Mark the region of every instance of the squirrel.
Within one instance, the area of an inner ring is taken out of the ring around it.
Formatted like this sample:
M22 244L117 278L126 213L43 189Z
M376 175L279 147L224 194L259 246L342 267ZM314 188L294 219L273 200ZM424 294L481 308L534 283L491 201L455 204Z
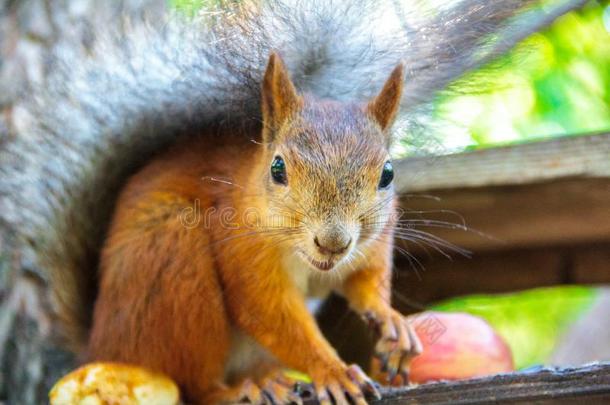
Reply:
M528 0L493 1L465 0L432 13L421 13L418 7L366 0L297 2L272 0L259 7L246 5L193 22L177 19L160 26L134 21L113 34L105 21L93 26L90 48L70 37L60 43L50 63L51 76L22 109L30 123L0 149L0 225L47 276L60 328L72 348L86 359L131 363L167 373L178 382L186 399L201 403L230 402L245 396L256 399L263 391L283 402L295 399L282 388L276 371L284 365L309 373L321 403L365 402L363 393L379 394L371 381L358 367L345 365L321 335L304 302L307 296L324 296L333 289L347 298L352 308L377 326L381 337L376 347L392 374L406 374L410 357L420 350L417 338L403 317L390 306L390 280L394 200L392 163L389 154L392 122L398 117L417 123L422 108L459 76L500 54L519 40L582 2L574 1L529 13L524 21L514 18L535 2Z
M347 397L362 405L364 391L376 392L374 385L357 366L346 366L324 339L306 305L305 297L326 296L332 289L344 295L355 311L376 324L382 333L377 352L386 356L390 372L405 374L409 356L421 351L420 344L407 319L391 308L389 291L392 245L393 173L388 150L390 129L401 99L403 67L398 65L379 94L367 104L334 102L297 93L280 58L272 53L262 83L262 134L260 143L237 141L245 136L230 130L213 140L204 133L177 145L153 160L128 181L120 195L101 255L99 289L87 352L89 360L133 363L164 372L178 382L186 399L198 403L236 402L245 397L255 404L261 400L253 390L252 382L281 378L284 366L309 374L321 403L347 404ZM182 214L196 204L203 212L214 209L207 220L186 225ZM280 403L291 403L290 391L278 384L267 386L265 393ZM231 388L219 387L218 382L225 382L238 384ZM212 179L228 179L230 184L216 182Z

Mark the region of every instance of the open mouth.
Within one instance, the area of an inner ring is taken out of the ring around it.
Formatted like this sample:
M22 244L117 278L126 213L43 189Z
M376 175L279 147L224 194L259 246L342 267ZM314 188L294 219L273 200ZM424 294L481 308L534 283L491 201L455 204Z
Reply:
M298 253L308 262L315 268L323 271L327 271L333 268L335 264L335 262L331 259L324 261L320 261L315 259L311 257L303 251L299 250Z

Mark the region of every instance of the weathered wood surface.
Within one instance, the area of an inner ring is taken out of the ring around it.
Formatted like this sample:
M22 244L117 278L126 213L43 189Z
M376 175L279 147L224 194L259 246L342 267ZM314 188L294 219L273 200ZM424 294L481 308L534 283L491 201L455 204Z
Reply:
M511 292L538 287L572 284L602 285L610 282L610 243L581 246L562 246L489 252L474 252L471 258L455 256L450 260L437 254L431 257L423 256L418 258L419 266L397 252L395 276L396 300L394 304L404 312L414 312L430 303L452 297L468 294L486 294Z
M408 388L381 389L383 399L370 401L370 405L400 405L415 404L438 405L473 404L572 404L584 401L589 405L610 403L610 363L603 363L574 368L534 368L527 371L517 372L461 381L430 383ZM304 402L308 405L318 404L315 400L309 399Z
M449 230L436 227L426 228L435 234L460 246L477 252L528 247L610 241L610 134L604 134L555 140L439 157L408 159L398 162L397 188L402 194L401 208L405 211L403 218L440 220L459 224L463 221L469 230L459 229ZM418 251L418 245L413 245L410 250Z
M482 404L491 403L512 404L516 403L531 404L573 404L584 400L588 404L595 404L610 403L610 364L606 363L577 368L561 369L546 368L534 371L498 375L491 377L455 382L444 382L422 385L416 388L391 390L386 392L382 400L370 402L374 405L424 404L432 405L451 404Z
M559 179L574 178L606 178L610 177L610 133L584 136L559 138L544 141L494 148L443 156L419 157L404 159L396 163L396 168L399 174L396 180L396 188L403 193L416 193L442 189L458 189L495 186L509 186L541 183Z
M426 193L436 199L418 197L418 194L404 195L400 207L405 210L402 218L445 221L458 225L455 229L444 229L433 224L429 226L420 223L419 227L462 247L478 252L555 245L581 244L599 241L610 241L610 178L575 178L550 180L543 183L457 189L431 190ZM411 250L418 251L418 245L413 245Z
M401 203L402 219L412 220L416 229L425 231L472 252L472 258L465 258L447 248L439 247L451 256L451 260L446 259L437 250L412 242L402 242L401 247L414 255L420 264L397 251L399 269L405 278L401 292L416 302L424 303L460 294L501 292L547 285L571 283L610 283L610 154L610 133L540 142L439 157L408 159L398 162L398 188L402 193ZM454 224L449 230L432 221L442 221Z

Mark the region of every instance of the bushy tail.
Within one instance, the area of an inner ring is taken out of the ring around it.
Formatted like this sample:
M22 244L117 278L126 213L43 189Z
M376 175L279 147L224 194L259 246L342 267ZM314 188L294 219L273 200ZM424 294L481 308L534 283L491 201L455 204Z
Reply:
M83 342L89 325L95 290L95 277L99 250L118 190L128 175L154 154L181 136L196 133L199 128L224 123L240 125L259 118L259 82L270 50L281 53L299 89L321 96L338 99L362 99L375 93L397 60L404 60L407 74L403 114L407 114L465 72L509 49L514 43L584 1L565 0L543 9L531 9L531 0L460 0L441 10L424 9L423 3L373 0L334 1L330 0L270 0L260 8L244 3L239 8L218 10L188 23L175 17L162 24L147 25L144 21L95 22L92 30L93 46L84 47L80 41L66 39L55 49L51 75L20 113L29 118L27 127L19 128L19 135L0 150L0 222L5 230L18 235L24 249L32 249L40 267L49 274L61 318L73 343Z

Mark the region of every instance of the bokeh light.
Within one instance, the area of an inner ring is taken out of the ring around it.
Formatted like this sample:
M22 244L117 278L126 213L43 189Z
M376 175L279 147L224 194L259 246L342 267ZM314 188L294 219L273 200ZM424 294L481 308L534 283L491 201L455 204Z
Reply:
M463 80L472 88L476 88L476 82L486 83L483 94L452 95L438 98L434 117L443 122L437 135L443 145L451 145L446 149L453 152L456 147L467 148L477 148L558 136L574 136L610 130L610 6L591 1L584 9L570 13L559 19L545 31L530 36L492 68L471 74Z

